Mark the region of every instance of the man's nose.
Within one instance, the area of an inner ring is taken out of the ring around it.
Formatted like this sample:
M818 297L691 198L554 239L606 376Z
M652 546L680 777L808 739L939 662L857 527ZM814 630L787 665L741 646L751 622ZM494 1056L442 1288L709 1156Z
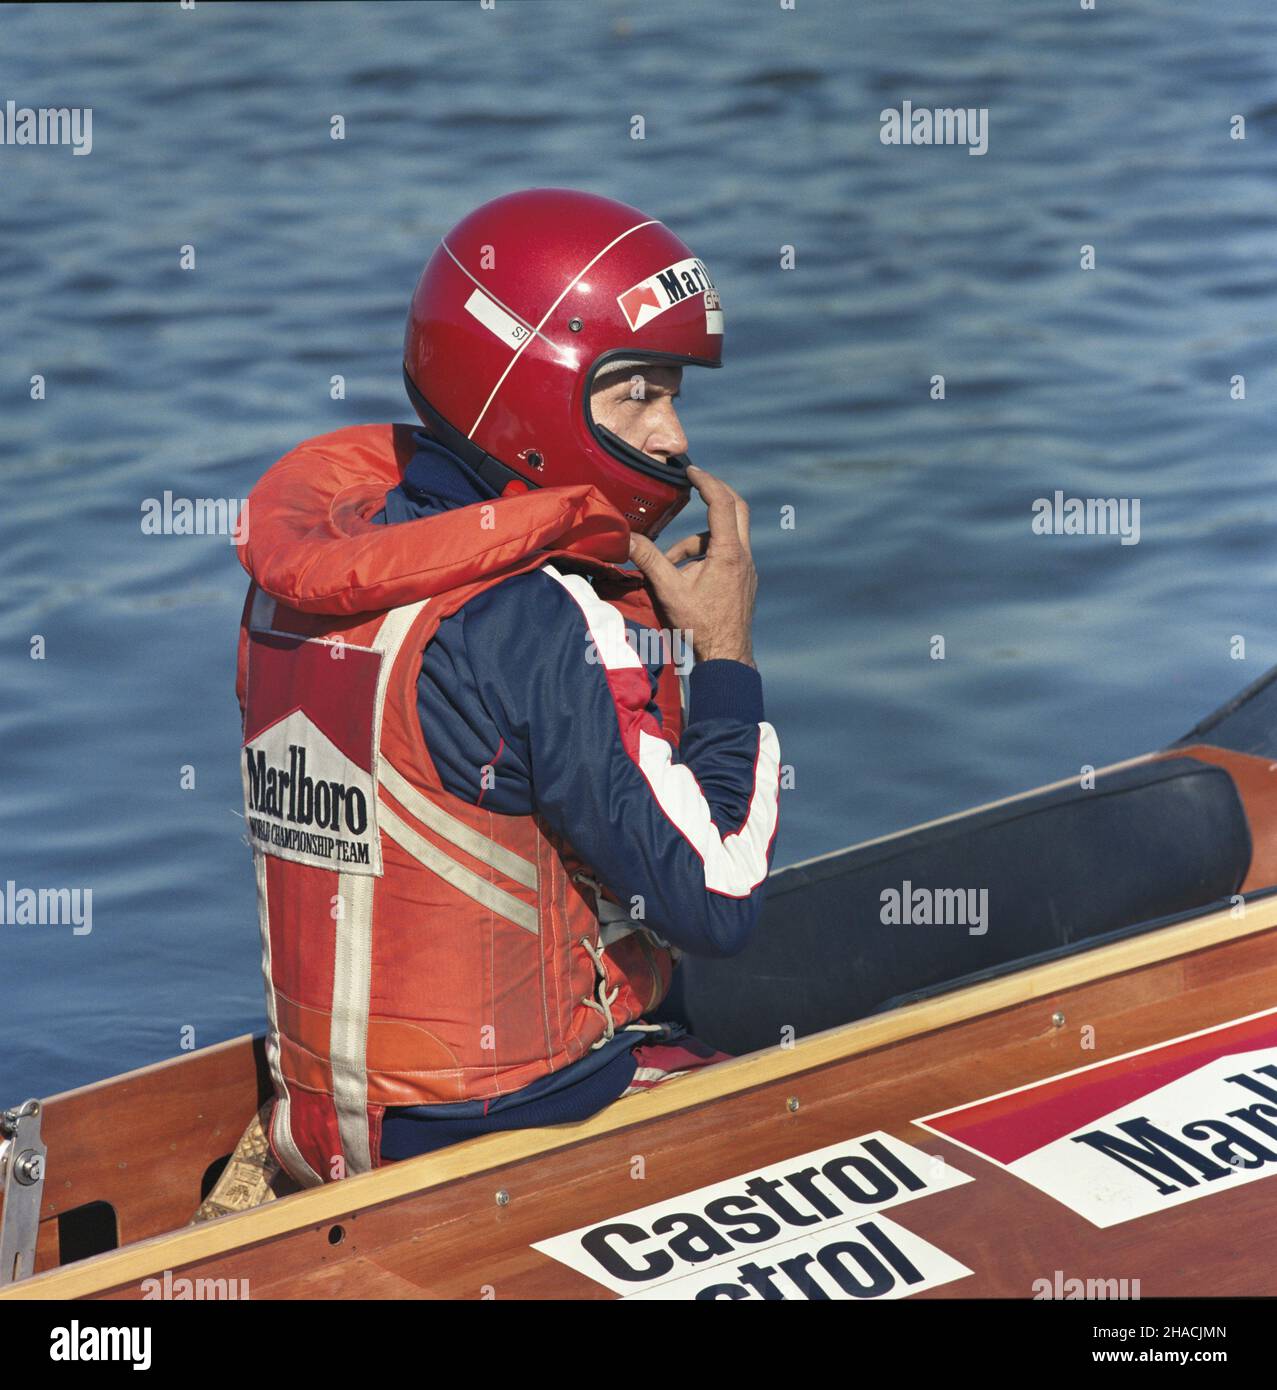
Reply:
M664 458L685 453L688 448L688 442L672 401L661 402L643 451L651 455Z

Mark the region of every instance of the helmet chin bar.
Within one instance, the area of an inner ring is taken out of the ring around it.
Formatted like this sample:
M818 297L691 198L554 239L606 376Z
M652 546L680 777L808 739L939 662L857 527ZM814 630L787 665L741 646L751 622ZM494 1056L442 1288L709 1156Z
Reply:
M487 453L443 418L416 387L405 365L404 374L405 391L440 443L466 462L500 496L512 481L529 488L540 486L502 463Z
M690 483L686 476L686 470L691 461L687 454L672 455L664 462L635 448L606 427L591 421L593 433L615 458L638 471L680 488L689 489Z

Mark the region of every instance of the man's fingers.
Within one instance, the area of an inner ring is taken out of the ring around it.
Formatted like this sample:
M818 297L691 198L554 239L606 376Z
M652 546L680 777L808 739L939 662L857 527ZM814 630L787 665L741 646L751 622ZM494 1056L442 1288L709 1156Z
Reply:
M709 531L703 531L695 535L684 538L673 545L665 552L665 556L672 564L677 565L688 559L704 557L710 537Z
M695 471L708 481L708 491L702 490L702 494L713 509L709 494L716 492L723 498L730 499L735 512L734 519L737 537L744 548L749 550L749 508L745 499L728 484L714 475L708 474L699 468Z
M727 484L705 470L691 465L688 470L688 477L707 505L710 537L709 548L713 551L735 549L740 543L741 537L736 505L737 495Z
M742 546L746 551L750 553L750 516L749 507L744 498L737 495L736 502L736 515L739 538Z
M648 537L632 532L629 543L630 558L650 581L656 596L660 598L673 592L673 587L679 583L681 578L679 570L658 548Z

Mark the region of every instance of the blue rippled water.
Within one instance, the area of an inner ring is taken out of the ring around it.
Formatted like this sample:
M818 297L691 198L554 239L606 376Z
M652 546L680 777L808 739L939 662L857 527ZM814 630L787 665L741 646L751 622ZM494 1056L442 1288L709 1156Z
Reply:
M580 0L440 4L0 7L0 103L93 107L93 152L0 145L0 390L4 420L0 627L0 883L92 887L94 930L0 926L0 1101L49 1092L174 1054L187 1026L200 1046L262 1025L251 867L241 838L233 661L244 579L224 538L142 535L139 509L148 496L244 497L261 471L298 440L348 423L412 418L398 382L406 299L439 234L474 205L517 186L567 183L625 199L667 219L711 265L727 311L727 371L684 386L693 454L749 496L761 584L756 644L771 717L797 784L784 795L778 863L790 862L1168 742L1274 661L1273 404L1277 389L1277 11L1268 0L1134 0L1088 13L1053 0L894 3ZM1030 506L1053 492L1141 499L1141 541L1032 535ZM908 99L917 107L988 107L989 151L882 145L878 112ZM181 245L196 246L196 269L179 269Z

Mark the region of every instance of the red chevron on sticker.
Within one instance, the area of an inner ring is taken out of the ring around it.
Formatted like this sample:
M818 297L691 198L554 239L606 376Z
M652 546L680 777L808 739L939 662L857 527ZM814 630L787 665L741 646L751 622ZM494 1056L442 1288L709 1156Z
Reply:
M649 283L643 283L618 297L618 301L633 332L649 319L660 313L664 306L658 297L654 288Z

